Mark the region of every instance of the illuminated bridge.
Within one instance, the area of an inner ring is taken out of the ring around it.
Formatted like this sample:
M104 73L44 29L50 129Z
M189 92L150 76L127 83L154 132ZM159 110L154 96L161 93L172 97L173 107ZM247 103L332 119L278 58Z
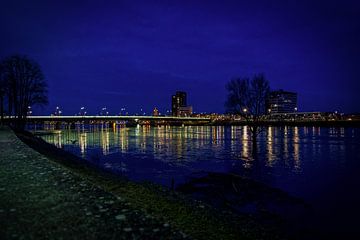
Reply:
M196 117L184 117L162 116L28 116L26 120L30 123L53 123L58 124L65 123L70 124L75 123L79 123L94 124L98 123L123 124L128 124L130 125L135 124L166 125L197 125L206 124L210 123L211 119L210 118Z

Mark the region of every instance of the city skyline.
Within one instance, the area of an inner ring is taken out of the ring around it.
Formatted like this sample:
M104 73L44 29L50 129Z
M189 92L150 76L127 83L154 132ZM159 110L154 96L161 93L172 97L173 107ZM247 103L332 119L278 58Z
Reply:
M49 114L51 115L60 116L64 115L71 116L73 115L78 116L94 115L92 116L123 116L127 115L150 116L164 116L187 117L200 114L218 114L233 115L234 113L226 112L198 112L192 111L192 106L187 104L187 93L183 91L178 90L175 94L171 95L171 108L160 109L156 106L153 107L152 111L147 111L142 107L132 112L130 111L124 106L111 112L106 106L94 112L89 112L85 106L81 106L78 112L74 113L75 114L65 112L60 106L56 106L55 110ZM298 113L300 114L305 112L298 111L297 98L297 93L284 91L282 88L278 90L270 90L267 98L265 102L266 107L264 115L274 114ZM28 116L33 115L32 107L28 106ZM147 109L152 107L146 106ZM318 110L313 112L319 112Z
M59 105L66 114L74 114L84 105L89 112L96 113L105 107L115 115L125 107L131 112L143 110L150 114L155 106L162 112L171 108L168 97L178 90L186 91L195 112L224 112L226 93L225 84L233 77L249 77L262 71L269 81L272 90L283 89L299 93L299 111L320 111L359 112L360 96L356 93L360 89L357 72L359 65L359 4L355 1L320 1L316 3L309 1L297 2L279 1L272 3L261 1L254 3L228 1L224 3L206 2L156 2L151 4L144 1L125 1L106 4L96 1L80 2L13 1L4 3L0 11L1 31L8 37L0 39L0 58L16 53L28 55L40 64L49 85L49 105L43 109L34 109L35 113L49 114Z

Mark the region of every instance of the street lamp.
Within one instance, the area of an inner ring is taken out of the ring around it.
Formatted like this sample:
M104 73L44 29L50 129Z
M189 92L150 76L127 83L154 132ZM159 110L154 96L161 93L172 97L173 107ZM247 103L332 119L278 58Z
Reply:
M86 115L85 107L81 107L80 110L79 115L82 116Z
M126 109L125 107L122 107L120 113L120 115L123 115Z
M107 108L105 107L104 106L101 110L100 115L102 116L106 115L107 111Z
M56 106L55 112L54 115L57 116L61 115L62 111L61 111L59 106Z
M31 106L28 106L28 108L27 115L31 115L32 113Z

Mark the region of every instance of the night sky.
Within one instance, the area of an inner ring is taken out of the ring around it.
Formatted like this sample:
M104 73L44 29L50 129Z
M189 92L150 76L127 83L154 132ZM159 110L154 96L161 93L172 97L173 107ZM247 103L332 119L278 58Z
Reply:
M269 81L272 89L281 89L299 92L299 111L325 111L360 112L360 5L359 1L266 1L153 1L66 1L53 1L8 0L0 2L0 58L16 53L28 55L41 65L49 86L49 105L43 109L36 110L38 114L49 114L59 105L66 115L73 115L84 105L89 113L97 114L105 105L111 114L117 114L123 106L131 113L140 112L141 106L147 114L156 106L163 112L170 107L171 95L179 89L188 92L188 103L192 105L195 112L223 112L226 95L225 84L234 76L249 76L262 71Z

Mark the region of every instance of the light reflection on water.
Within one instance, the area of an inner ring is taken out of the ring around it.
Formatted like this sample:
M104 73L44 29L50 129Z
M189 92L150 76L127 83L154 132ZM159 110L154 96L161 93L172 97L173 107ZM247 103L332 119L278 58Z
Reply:
M131 128L125 128L117 126L110 128L104 128L100 126L82 126L76 130L64 130L56 134L41 136L44 140L95 163L99 166L127 176L134 180L148 180L169 186L173 177L177 184L184 182L195 172L207 171L230 172L250 177L282 189L309 202L323 211L329 227L337 228L341 224L347 229L357 229L354 222L349 219L357 218L360 213L360 195L356 189L360 188L360 134L360 128L283 127L266 127L258 138L256 155L253 152L250 129L245 126L192 126L178 127L162 126L158 127L142 126Z
M47 141L59 147L74 153L90 161L96 157L96 162L115 170L119 162L123 162L122 167L126 166L129 177L138 180L150 180L164 184L170 183L172 177L181 182L192 173L198 171L219 171L245 173L265 181L280 182L276 177L291 178L296 178L296 176L306 176L309 172L313 172L313 168L343 167L342 165L348 161L347 148L355 149L359 144L359 129L305 127L268 127L259 135L258 140L256 154L253 153L250 129L246 126L191 126L179 127L161 126L157 127L143 126L128 128L117 126L106 128L99 126L81 126L76 130L64 130L56 134L41 136ZM323 166L325 158L330 161ZM351 157L358 158L358 153Z

